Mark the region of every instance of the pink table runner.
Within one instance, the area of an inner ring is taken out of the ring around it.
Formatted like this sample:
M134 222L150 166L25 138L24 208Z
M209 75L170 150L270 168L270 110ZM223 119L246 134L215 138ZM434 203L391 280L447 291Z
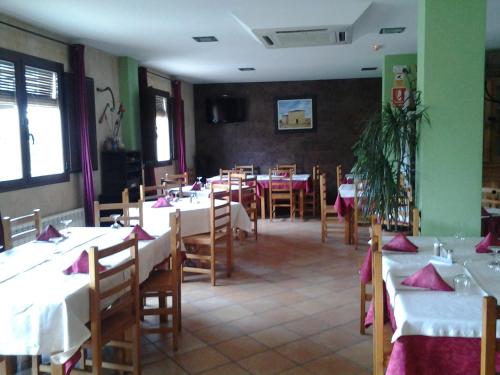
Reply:
M338 193L334 206L335 207L339 217L345 217L347 214L348 210L350 210L354 209L354 198L342 198Z

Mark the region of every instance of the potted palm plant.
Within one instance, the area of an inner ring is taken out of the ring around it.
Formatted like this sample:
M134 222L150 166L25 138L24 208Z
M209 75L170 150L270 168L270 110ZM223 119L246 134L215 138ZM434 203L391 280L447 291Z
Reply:
M415 184L415 163L419 134L419 127L422 122L430 123L426 109L421 105L420 93L410 87L409 94L403 105L398 107L386 102L383 106L382 111L366 122L361 135L353 148L356 160L353 169L354 173L363 177L364 184L361 197L363 204L362 210L365 216L376 215L386 223L388 230L398 230L398 221L400 205L406 198L406 188L410 187L414 192Z

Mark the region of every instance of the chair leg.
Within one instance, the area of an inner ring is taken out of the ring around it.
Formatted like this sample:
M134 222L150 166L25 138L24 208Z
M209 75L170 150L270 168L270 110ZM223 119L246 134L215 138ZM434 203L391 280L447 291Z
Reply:
M226 240L226 275L228 278L231 277L232 270L233 268L232 249L232 239L228 237Z
M178 331L181 332L182 330L182 303L181 284L179 281L177 288L178 292Z
M166 294L162 293L158 293L158 305L160 309L164 309L166 306L166 300L167 298ZM159 319L161 323L164 323L168 322L168 314L160 314L159 317Z
M173 326L172 337L173 350L178 350L178 344L179 322L179 310L178 306L179 302L178 290L179 289L175 288L172 292L172 322Z
M361 335L366 335L364 322L365 321L366 311L366 286L364 283L360 283L360 313L359 330Z
M211 281L212 285L215 286L216 284L216 265L215 248L215 244L212 244L210 247L210 252L211 256L210 263L210 267L211 273L210 271Z

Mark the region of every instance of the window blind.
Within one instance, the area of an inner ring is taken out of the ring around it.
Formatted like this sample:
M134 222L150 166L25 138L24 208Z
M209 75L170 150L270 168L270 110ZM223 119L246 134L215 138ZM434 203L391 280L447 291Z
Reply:
M3 101L15 102L15 91L16 87L15 78L15 65L8 61L0 60L0 98Z
M33 103L49 105L57 105L58 90L57 73L53 71L27 66L25 68L26 94L27 93L29 102Z

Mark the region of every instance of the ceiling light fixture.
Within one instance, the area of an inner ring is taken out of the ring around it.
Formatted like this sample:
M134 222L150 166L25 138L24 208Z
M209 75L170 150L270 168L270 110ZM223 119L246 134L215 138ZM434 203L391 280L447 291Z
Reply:
M209 42L216 42L219 40L214 36L195 36L197 37L192 37L195 41L200 43Z
M382 45L377 43L374 43L372 47L373 51L379 51L381 49Z
M237 68L241 71L255 71L255 68L251 67L239 67L241 68Z
M406 28L404 27L388 27L386 28L381 28L379 32L379 34L393 34L402 33L404 32Z
M362 66L361 71L372 71L377 70L377 67L363 67Z

